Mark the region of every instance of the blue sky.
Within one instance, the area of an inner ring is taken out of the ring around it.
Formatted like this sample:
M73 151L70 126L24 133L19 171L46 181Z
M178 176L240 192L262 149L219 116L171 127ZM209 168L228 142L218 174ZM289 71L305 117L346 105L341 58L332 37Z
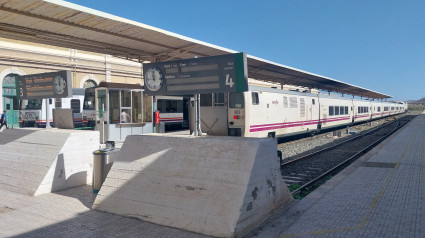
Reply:
M246 52L251 55L282 64L390 95L399 100L419 99L425 96L425 1L421 0L398 1L394 0L306 0L302 1L290 0L261 1L245 0L224 1L220 0L198 1L190 0L184 1L104 0L100 1L88 0L69 0L74 3L146 24L209 43L234 50Z

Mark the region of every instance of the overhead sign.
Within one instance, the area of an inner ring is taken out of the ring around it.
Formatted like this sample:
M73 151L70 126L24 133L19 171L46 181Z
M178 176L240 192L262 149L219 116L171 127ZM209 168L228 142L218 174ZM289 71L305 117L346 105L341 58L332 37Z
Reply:
M37 74L27 75L18 76L17 85L17 96L21 99L32 99L55 98L65 98L72 95L72 90L71 73L68 69L64 71L60 71L56 72Z
M243 92L248 90L247 58L245 53L232 54L208 57L188 59L172 61L143 64L144 79L145 93L149 95L188 95L208 93L233 92Z

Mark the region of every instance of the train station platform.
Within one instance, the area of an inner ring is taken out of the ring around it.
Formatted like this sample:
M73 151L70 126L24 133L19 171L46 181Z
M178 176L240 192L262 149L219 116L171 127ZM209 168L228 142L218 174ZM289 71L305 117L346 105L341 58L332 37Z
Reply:
M421 114L385 141L355 162L343 171L303 199L295 202L277 212L265 222L263 226L251 233L249 237L372 237L425 237L425 119L425 115Z
M425 237L425 175L423 171L425 167L425 115L421 114L403 128L316 190L303 199L292 203L276 212L257 229L245 237ZM31 196L0 189L0 237L174 237L203 238L208 236L146 222L136 219L98 211L91 209L96 197L91 191L91 186L86 185L53 193Z

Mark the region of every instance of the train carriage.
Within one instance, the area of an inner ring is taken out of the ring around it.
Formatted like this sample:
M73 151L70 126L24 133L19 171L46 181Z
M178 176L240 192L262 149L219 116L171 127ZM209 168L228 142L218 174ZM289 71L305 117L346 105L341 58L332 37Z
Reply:
M383 103L378 101L372 101L371 104L371 118L372 120L377 119L383 117Z
M366 121L371 120L371 102L366 100L354 99L353 100L353 122L356 123L362 122Z
M72 88L73 96L68 98L61 98L39 99L24 99L20 101L19 120L19 127L46 127L46 103L50 104L49 105L49 124L53 127L53 115L52 110L56 108L72 109L74 121L74 126L79 127L83 125L82 119L82 115L84 94L84 89L78 88Z
M319 120L318 113L319 108L317 95L313 94L294 91L287 91L257 87L250 87L250 91L243 93L231 93L229 96L229 111L228 115L229 127L229 135L241 135L249 137L274 137L284 135L290 135L317 130L317 125Z
M352 99L346 98L331 95L327 95L321 94L323 95L319 95L320 111L320 120L319 129L327 129L341 126L349 124L353 122L352 117L353 116L352 111L353 110L352 105Z

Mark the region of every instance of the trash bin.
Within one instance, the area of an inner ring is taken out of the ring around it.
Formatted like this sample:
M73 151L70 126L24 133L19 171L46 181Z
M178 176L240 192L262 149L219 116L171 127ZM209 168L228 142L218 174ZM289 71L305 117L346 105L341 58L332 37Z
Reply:
M111 168L116 156L119 149L111 148L107 148L103 149L100 149L93 152L93 170L92 185L93 193L98 193L102 185L105 180L108 173Z

